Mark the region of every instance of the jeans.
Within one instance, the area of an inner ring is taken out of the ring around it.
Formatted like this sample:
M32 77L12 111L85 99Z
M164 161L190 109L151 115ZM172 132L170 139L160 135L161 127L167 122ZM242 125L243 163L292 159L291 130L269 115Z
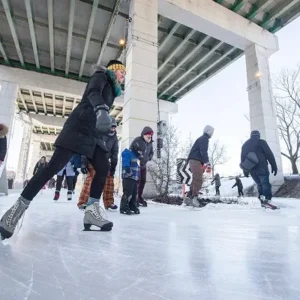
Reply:
M270 174L268 170L259 170L257 171L250 171L250 174L257 186L259 196L264 196L266 200L271 200L272 198L272 189L271 185L269 181L269 176Z
M24 198L30 201L34 198L47 182L69 162L74 153L72 151L62 148L57 147L48 165L34 175L29 182L21 194ZM93 166L96 172L91 185L90 197L97 199L100 199L105 183L109 168L109 163L105 152L103 151L97 146L92 159L88 159Z

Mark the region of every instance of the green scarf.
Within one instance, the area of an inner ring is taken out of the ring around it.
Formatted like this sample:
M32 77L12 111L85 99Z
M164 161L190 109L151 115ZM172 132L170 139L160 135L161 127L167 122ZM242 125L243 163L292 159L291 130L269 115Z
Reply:
M113 82L114 96L117 97L121 96L122 93L121 86L117 81L116 76L114 72L115 71L109 70L107 70L107 73L108 75L112 81Z

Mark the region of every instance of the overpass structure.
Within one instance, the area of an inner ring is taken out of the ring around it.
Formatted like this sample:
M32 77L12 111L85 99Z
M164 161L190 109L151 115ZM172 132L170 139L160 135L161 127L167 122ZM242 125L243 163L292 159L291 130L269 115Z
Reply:
M117 99L111 113L118 121L122 128L120 132L123 147L128 146L131 140L140 133L141 127L148 125L155 127L159 118L167 120L169 114L177 112L177 101L243 55L246 57L251 128L260 130L274 152L280 168L277 184L283 181L281 165L280 149L269 72L269 56L279 49L277 37L273 34L300 15L300 0L130 0L38 0L0 0L0 120L10 125L16 102L17 110L24 113L24 135L18 173L20 177L24 176L24 165L30 161L29 153L37 161L37 151L51 151L54 137L60 132L65 120L80 100L85 84L89 77L92 64L96 63L105 65L111 59L119 59L126 63L127 72L123 96Z

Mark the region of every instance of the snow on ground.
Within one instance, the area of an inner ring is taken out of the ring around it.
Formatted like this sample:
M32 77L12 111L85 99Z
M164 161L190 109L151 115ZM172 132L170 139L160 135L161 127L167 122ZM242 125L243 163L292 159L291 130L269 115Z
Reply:
M9 240L0 243L0 299L13 300L106 299L133 299L154 300L158 299L217 300L277 300L281 299L300 300L300 283L300 200L275 199L273 203L281 205L281 209L276 211L266 210L259 207L258 200L249 198L243 200L250 205L228 205L224 204L210 205L202 209L163 205L149 203L148 208L141 208L141 215L127 216L121 215L117 212L107 212L108 218L115 222L112 232L82 232L83 213L77 209L75 199L69 203L63 198L57 203L52 202L53 192L46 191L36 198L26 214L20 231ZM17 199L17 193L6 197L0 197L0 215Z

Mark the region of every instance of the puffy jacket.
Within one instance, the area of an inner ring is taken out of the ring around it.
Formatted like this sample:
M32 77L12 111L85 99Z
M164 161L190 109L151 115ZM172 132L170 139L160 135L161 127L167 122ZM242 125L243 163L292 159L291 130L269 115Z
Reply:
M81 167L81 155L77 154L76 154L74 155L73 155L70 161L71 165L73 165L76 169Z
M202 164L205 164L209 162L208 153L209 140L210 136L206 133L204 134L196 140L192 148L188 157L188 160L192 159L195 160L201 161Z
M266 141L262 139L260 139L254 136L255 137L252 137L243 144L241 154L241 164L245 160L248 153L253 152L255 153L258 159L258 164L250 171L257 171L261 170L265 171L268 170L268 164L269 162L273 169L277 169L277 166L275 158L273 153Z
M140 172L140 168L138 160L138 158L134 152L129 150L130 149L125 149L122 153L122 178L125 179L132 179L137 181L139 180ZM130 167L130 173L127 173L125 169L125 168Z
M141 158L140 163L141 167L142 167L146 166L147 162L152 160L154 152L153 149L153 141L152 141L149 143L146 142L143 137L147 132L153 132L153 130L149 127L146 126L142 131L140 137L135 138L131 144L130 149L131 149L134 147L136 147L140 149L142 153L143 157Z
M218 187L222 186L221 185L220 175L218 174L217 173L214 177L213 182L212 180L212 185L214 182L217 187Z
M241 179L237 177L235 179L236 181L234 185L231 187L233 188L237 186L239 190L242 190L243 189L243 185Z
M0 137L0 161L4 161L7 151L7 139L5 135L4 137Z
M75 173L74 168L71 162L72 161L69 161L66 166L57 173L58 176L63 176L64 174L65 171L65 176L75 176Z

